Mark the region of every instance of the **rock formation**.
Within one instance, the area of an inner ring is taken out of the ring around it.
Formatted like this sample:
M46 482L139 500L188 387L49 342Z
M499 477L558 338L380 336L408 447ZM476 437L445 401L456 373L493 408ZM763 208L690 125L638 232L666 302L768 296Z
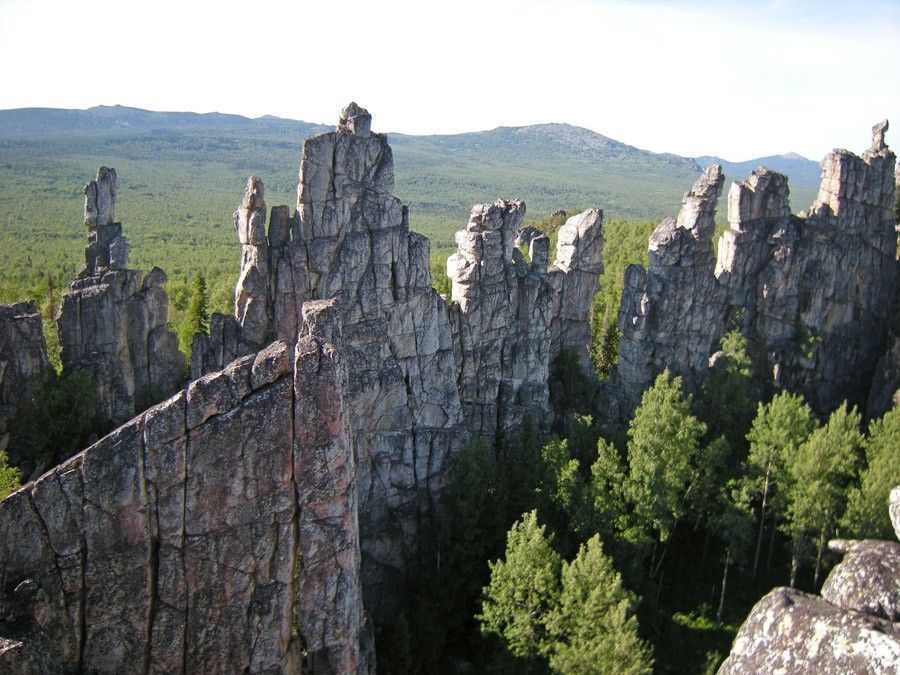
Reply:
M651 379L666 367L683 377L687 387L693 390L705 376L706 361L728 329L736 328L763 345L771 374L768 385L802 393L818 413L827 414L844 400L865 405L879 359L887 348L897 290L894 171L896 158L884 143L885 121L873 129L873 146L859 158L846 150L835 150L822 161L822 187L809 213L794 216L789 213L786 177L764 169L756 170L747 182L733 184L728 198L728 230L723 234L713 272L711 241L714 208L722 180L719 168L709 169L686 197L677 221L664 220L650 238L650 269L633 266L627 269L618 323L621 333L617 385L621 419L627 419ZM896 378L889 352L882 361L881 389L888 390Z
M587 367L590 341L590 309L602 268L602 212L592 209L569 219L559 232L556 259L548 271L549 239L543 235L529 239L530 264L516 247L525 211L525 203L502 201L473 207L467 228L456 233L458 252L448 259L447 270L452 283L451 306L453 341L457 354L459 391L467 431L498 441L519 429L526 417L539 428L545 425L549 415L548 379L551 360L563 349L573 350Z
M5 641L0 643L0 664L6 653L13 667L43 658L52 671L153 672L297 672L304 657L316 672L369 672L371 639L360 602L359 531L355 515L356 475L341 394L347 386L333 302L305 305L306 331L294 349L279 341L191 384L172 398L138 416L87 450L0 502L0 614Z
M129 248L123 236L121 223L115 222L116 170L101 167L96 178L85 187L84 222L88 229L88 243L85 250L86 264L63 297L61 310L57 321L64 372L84 372L96 384L98 413L101 420L115 424L123 423L152 402L174 392L182 381L185 369L184 359L178 350L176 335L166 330L168 299L162 287L166 280L165 272L156 267L142 279L139 271L125 269Z
M900 665L900 543L873 540L855 541L838 540L828 543L832 550L845 554L844 560L833 569L824 583L821 598L787 588L776 588L757 603L738 632L730 654L719 671L720 675L756 672L825 673L897 673ZM896 529L900 535L900 521L895 506L900 497L900 487L892 491L891 513Z
M210 334L194 339L191 370L194 377L224 367L232 359L260 348L272 338L292 344L303 331L302 307L305 302L332 299L350 376L343 398L358 477L363 583L367 608L378 623L390 617L396 608L395 588L413 548L419 518L438 498L447 476L448 460L471 433L494 436L517 425L527 411L542 418L548 409L547 378L552 351L566 347L587 352L590 299L585 290L599 273L601 213L591 210L568 226L558 265L547 273L548 241L545 236L532 243L532 263L529 268L512 245L526 207L520 201L475 208L455 259L472 273L453 293L461 299L450 309L431 287L428 239L409 230L407 210L393 195L393 155L384 135L372 132L369 112L352 103L343 110L336 131L306 140L302 152L297 205L292 217L284 205L272 208L266 237L263 182L251 176L234 221L243 249L234 316L213 315Z
M6 450L9 440L8 426L15 414L18 403L28 397L49 366L41 318L32 302L21 302L9 305L0 305L0 451Z

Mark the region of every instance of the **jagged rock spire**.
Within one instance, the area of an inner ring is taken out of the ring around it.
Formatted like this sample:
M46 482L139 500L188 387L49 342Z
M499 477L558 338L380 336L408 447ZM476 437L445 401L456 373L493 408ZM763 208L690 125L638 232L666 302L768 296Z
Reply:
M129 250L127 241L122 235L122 224L115 222L115 211L117 192L117 178L115 169L101 166L98 170L96 179L89 182L84 189L84 223L88 230L88 244L85 250L85 260L86 266L82 276L91 276L104 269L124 269L127 265Z
M122 423L158 398L176 390L183 376L184 358L178 350L177 337L166 329L168 302L164 288L166 274L156 267L144 277L136 270L127 269L128 245L122 234L122 223L114 221L118 179L114 168L100 167L96 178L86 185L84 191L84 222L88 230L88 243L85 249L85 265L64 296L57 321L64 372L83 372L92 380L97 390L96 402L98 418L104 422Z

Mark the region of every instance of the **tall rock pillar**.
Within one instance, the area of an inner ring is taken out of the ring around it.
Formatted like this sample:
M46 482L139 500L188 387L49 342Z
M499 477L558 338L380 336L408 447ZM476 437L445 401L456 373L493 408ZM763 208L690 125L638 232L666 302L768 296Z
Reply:
M122 423L152 403L174 392L182 381L185 369L184 357L178 350L177 337L166 329L168 302L163 286L167 277L161 269L155 268L143 278L139 271L126 269L128 246L122 234L122 224L114 221L117 190L115 170L101 167L96 178L85 187L84 222L88 230L88 243L85 250L85 267L71 283L68 291L63 297L61 310L57 321L64 372L83 372L97 387L97 411L101 420L113 424Z

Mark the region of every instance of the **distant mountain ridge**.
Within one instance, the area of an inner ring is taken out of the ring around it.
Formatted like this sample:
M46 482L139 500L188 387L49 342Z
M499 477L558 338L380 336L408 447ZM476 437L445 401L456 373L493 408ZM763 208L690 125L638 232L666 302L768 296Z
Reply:
M721 165L726 174L736 180L736 176L747 176L756 168L765 167L788 176L790 187L804 187L817 188L820 182L821 172L820 164L793 152L789 152L782 155L767 156L738 162L733 162L714 156L705 156L697 157L696 161L704 167L717 163Z
M627 144L586 128L563 123L544 123L516 127L501 126L494 129L448 135L415 135L391 133L393 143L416 139L446 150L468 151L495 149L507 143L511 149L518 145L539 147L551 157L565 151L572 152L587 158L618 159L638 156L697 173L710 164L719 163L732 179L740 180L760 165L784 173L796 186L815 187L819 184L819 164L794 152L734 162L712 155L690 158L671 153L655 153ZM52 134L189 130L225 130L232 129L293 132L305 137L328 131L333 126L267 115L257 118L217 112L205 113L171 111L163 112L118 105L103 105L85 109L27 108L0 110L0 136L25 137Z

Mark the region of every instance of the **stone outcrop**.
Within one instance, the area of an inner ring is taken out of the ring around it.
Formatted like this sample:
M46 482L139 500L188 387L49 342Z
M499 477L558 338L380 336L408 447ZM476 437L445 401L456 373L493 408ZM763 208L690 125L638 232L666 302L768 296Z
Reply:
M126 269L128 247L122 234L122 223L115 222L116 170L101 167L96 178L85 187L84 222L88 229L88 243L85 250L86 264L63 297L61 310L57 319L63 371L85 373L97 386L97 410L100 421L116 424L126 421L137 411L175 391L182 381L185 369L184 358L178 350L177 337L166 329L168 302L163 286L167 277L161 269L155 268L143 278L139 271Z
M873 540L853 541L836 540L829 543L831 549L846 556L831 572L822 587L822 596L818 597L786 588L776 588L758 602L738 632L730 654L719 670L720 675L755 672L826 673L897 673L900 665L900 543ZM900 517L896 517L894 505L900 498L900 487L892 491L891 514L896 526Z
M572 352L578 357L585 373L593 373L593 366L590 360L590 348L592 343L591 314L593 300L598 291L600 277L603 272L601 258L604 241L602 228L603 212L596 209L590 209L568 219L558 232L556 257L549 271L549 279L555 290L551 312L551 359L564 349Z
M590 341L590 309L602 268L602 212L592 209L569 219L559 232L556 259L548 271L549 240L545 235L530 238L528 263L516 246L525 212L524 202L500 200L493 204L475 205L466 228L456 233L458 252L448 259L447 270L452 284L450 312L459 371L459 390L466 430L498 442L519 429L526 418L540 428L550 416L548 382L551 360L563 349L573 350L587 366Z
M821 595L823 599L840 608L880 617L895 622L900 621L900 543L874 540L852 541L837 540L828 543L832 551L845 555L842 562L833 569L821 588Z
M336 130L304 142L296 207L267 207L262 180L251 176L234 218L242 258L233 314L212 316L210 334L194 339L189 387L130 420L95 445L0 502L0 668L101 671L370 672L374 666L372 626L392 618L421 517L440 499L453 453L473 435L502 442L527 418L540 427L548 417L550 364L565 349L587 364L591 304L601 270L602 212L591 209L566 221L551 265L548 237L522 229L525 203L504 200L475 207L447 265L453 290L449 305L431 288L428 239L410 231L407 210L393 195L393 157L385 136L372 132L369 112L352 103L342 113ZM833 396L863 397L877 359L888 347L886 328L896 286L895 235L886 232L894 157L884 144L885 124L862 159L840 150L825 160L823 189L810 215L790 215L785 177L761 169L729 193L729 224L715 260L712 244L715 210L725 177L711 166L685 197L679 217L662 222L651 238L649 269L628 268L620 315L620 404L625 414L657 372L668 366L697 387L724 332L734 326L765 344L774 384L800 388L821 409ZM176 391L174 337L164 332L166 301L159 269L144 277L124 268L128 247L115 220L115 172L104 169L86 190L85 221L90 232L85 267L67 295L59 321L65 365L95 378L108 419L129 419L147 392ZM824 600L782 589L766 596L737 639L728 672L804 665L797 657L765 656L765 644L815 646L806 652L815 667L856 668L897 658L895 571L864 576L872 560L896 559L877 542L857 542L827 582ZM527 240L530 260L516 248Z
M13 665L46 658L63 670L99 672L298 672L303 661L317 672L369 672L371 638L361 605L359 530L355 511L356 471L341 392L346 389L346 375L332 303L304 306L308 329L294 348L278 340L261 352L236 360L223 370L200 379L0 503L0 635L0 664L8 651Z
M801 392L819 414L827 414L843 401L865 405L881 355L888 349L892 315L897 295L898 266L896 258L894 155L884 143L885 121L873 129L873 146L860 157L837 149L822 161L822 183L817 200L807 214L790 215L786 177L765 169L756 170L746 182L733 184L728 197L728 230L722 235L714 270L711 243L714 209L722 179L719 169L709 169L686 197L677 221L664 220L650 238L650 269L631 266L626 273L618 324L621 332L617 385L621 419L627 419L647 385L665 368L683 376L687 389L694 389L706 375L706 362L728 329L738 329L764 347L769 369L768 386ZM889 352L882 360L878 384L886 392L897 378Z
M19 402L27 398L38 384L49 366L41 317L32 302L21 302L9 305L0 305L0 451L6 450L9 440L9 424L14 417Z
M794 674L853 673L896 674L900 656L900 627L889 621L851 611L845 611L817 597L787 588L776 588L757 603L738 633L729 656L719 670L719 675L743 675L747 673L790 673Z
M223 367L228 361L277 337L292 344L303 331L302 305L308 301L335 299L332 312L340 329L351 376L342 395L350 423L348 431L358 473L358 501L367 605L377 618L392 614L395 588L411 550L418 519L441 489L449 459L461 441L461 413L447 306L431 286L428 240L409 230L407 210L393 195L393 156L385 136L371 132L371 115L354 103L343 111L336 131L306 140L303 147L297 205L292 217L285 206L273 207L266 238L262 181L252 177L234 219L243 250L234 317L212 316L210 335L195 339L192 352L192 377Z

